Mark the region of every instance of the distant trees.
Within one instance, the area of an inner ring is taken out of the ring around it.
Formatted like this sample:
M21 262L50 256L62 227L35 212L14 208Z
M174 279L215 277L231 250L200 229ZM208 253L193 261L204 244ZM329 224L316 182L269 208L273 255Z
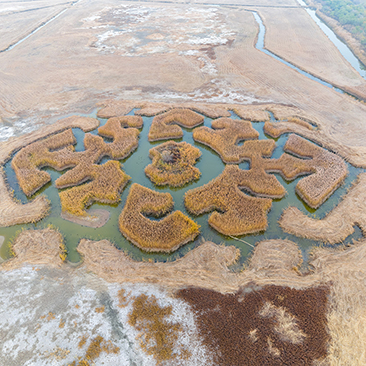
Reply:
M322 12L327 15L335 19L358 39L366 49L366 3L361 0L318 0L319 3L322 4Z

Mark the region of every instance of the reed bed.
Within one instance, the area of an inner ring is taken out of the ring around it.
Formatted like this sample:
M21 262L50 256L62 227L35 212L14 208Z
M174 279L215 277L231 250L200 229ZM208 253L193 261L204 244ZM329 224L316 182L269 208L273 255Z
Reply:
M328 287L316 287L300 290L272 285L261 287L253 285L235 293L225 294L211 290L200 288L188 288L177 291L176 296L189 304L196 315L197 326L204 343L212 353L215 365L225 366L242 365L260 366L267 365L275 366L292 365L302 365L311 366L323 361L327 354L327 348L329 337L327 330L327 299L329 292Z
M109 118L105 125L100 127L98 130L99 135L113 139L113 143L107 144L105 145L106 154L113 159L123 159L138 147L138 137L140 133L138 129L143 127L143 120L141 116L125 116L121 117Z
M120 199L120 193L124 188L130 179L131 178L121 170L120 163L116 161L109 161L102 165L98 165L94 164L89 166L89 175L92 180L92 182L63 191L59 193L62 211L78 216L87 216L85 209L94 202L109 203L107 204L117 203Z
M154 118L148 135L148 140L153 141L169 139L177 139L183 137L183 130L178 126L182 126L188 128L193 128L203 123L204 117L188 109L172 109L172 110L157 116Z
M288 122L291 122L306 128L310 130L313 130L315 127L306 121L301 118L300 118L296 116L292 116L287 119Z
M193 240L199 233L199 225L179 211L175 211L159 221L148 219L146 215L152 215L156 217L160 217L173 209L173 197L168 193L159 193L135 183L131 187L125 206L119 218L119 227L122 234L129 240L137 246L145 251L166 252L171 252L177 249L184 244Z
M290 133L294 131L290 125L285 125L282 123L276 122L278 123L269 122L265 122L263 130L265 134L266 134L274 138L278 138L280 136L285 133Z
M276 186L274 190L270 185L275 182L269 174L269 180L263 179L259 179L253 172L240 170L237 166L228 165L222 174L207 184L189 191L185 195L185 207L193 214L198 215L216 210L209 216L208 223L216 230L225 235L241 235L265 230L267 227L267 213L271 207L272 201L268 198L251 197L242 192L239 188L247 188L254 192L257 191L262 192L267 190L266 194L272 189L271 193L276 193L276 189L283 189L282 185Z
M64 161L63 169L71 167L74 168L66 172L55 181L56 188L60 189L81 184L88 180L93 179L93 165L99 162L104 156L108 155L109 151L110 151L107 145L104 141L102 137L89 134L85 134L84 143L85 151L74 152L68 156L68 159Z
M193 110L210 118L214 119L222 117L230 117L230 112L228 111L226 107L214 105L204 106L206 105L192 104L194 105L189 105L189 108Z
M268 121L270 118L269 113L263 109L255 108L252 106L248 107L244 106L236 106L232 108L233 112L237 114L240 118L254 122Z
M159 186L163 185L167 185L175 187L179 187L191 181L199 179L201 174L198 168L193 166L201 155L200 150L185 142L177 143L173 141L169 141L149 150L149 155L152 160L152 164L148 165L145 169L145 173L153 183Z
M311 174L316 172L314 168L309 164L308 160L301 159L288 154L284 152L279 159L267 159L257 156L253 157L251 161L251 169L259 169L268 172L280 173L286 180L291 181L299 176L304 175Z
M277 138L283 134L288 133L299 133L306 136L311 135L311 131L317 130L315 129L317 128L313 126L304 121L304 123L302 124L298 122L294 122L294 120L290 118L287 122L265 122L263 130L266 134L274 138Z
M212 122L212 129L205 126L195 129L193 133L194 140L208 146L219 154L222 160L226 163L238 163L246 159L249 159L252 153L253 144L248 149L247 142L240 146L238 145L240 141L258 139L259 133L252 127L251 123L247 121L235 120L228 118L220 118ZM271 154L274 147L274 142L266 141L256 141L256 142L262 151L264 145L268 147L263 152L264 156Z
M65 162L72 153L73 151L73 146L76 142L76 140L71 129L65 131L36 142L30 144L19 151L12 160L12 168L14 169L20 187L27 196L30 196L51 180L49 173L39 170L43 167L48 166L58 170L62 170Z
M309 160L304 160L304 164L308 164L309 168L313 169L315 173L300 180L296 186L296 191L301 198L312 208L317 208L342 184L348 173L347 167L343 159L337 155L326 150L303 138L295 134L291 134L288 139L285 145L284 150L300 157L312 158Z
M156 104L155 103L153 104L149 104L134 112L136 116L137 115L150 117L167 112L175 107L173 105L169 105L161 104L160 103Z

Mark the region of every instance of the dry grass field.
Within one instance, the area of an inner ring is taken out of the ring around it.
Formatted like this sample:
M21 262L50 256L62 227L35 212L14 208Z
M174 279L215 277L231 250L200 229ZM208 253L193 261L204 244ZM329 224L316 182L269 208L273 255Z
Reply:
M304 9L288 9L280 8L272 9L259 9L259 14L263 19L266 29L265 48L287 61L312 74L334 85L346 90L364 100L366 99L366 82L358 73L343 57L336 47L327 37L313 20L309 16Z
M194 14L196 9L182 5L167 4L163 6L152 3L141 5L129 4L125 7L111 0L102 6L97 1L85 1L75 5L59 17L13 49L0 54L2 67L0 89L2 97L0 112L1 118L13 122L15 116L29 117L30 114L44 117L74 110L88 110L102 98L150 99L161 102L171 100L250 103L254 101L281 103L298 107L313 117L322 127L333 143L342 143L349 149L352 162L361 164L366 151L363 135L363 115L366 110L365 106L346 95L342 95L307 78L254 48L257 26L252 14L241 7L237 9L206 7L197 8L197 19ZM122 26L128 17L132 17L134 21L131 34L113 33L113 26ZM145 27L164 28L167 33L164 40L151 39L151 35L145 32ZM350 133L354 126L359 126L360 134ZM171 16L162 18L158 15L171 10ZM188 33L193 26L198 27L196 35ZM188 37L180 41L178 35L185 32ZM131 44L130 50L122 49L127 44ZM52 62L47 60L57 60L57 66ZM179 29L175 26L180 18ZM134 38L127 42L126 36ZM36 50L43 45L41 53ZM204 35L200 33L202 29L206 30ZM169 53L165 50L169 43ZM141 34L147 35L141 40Z

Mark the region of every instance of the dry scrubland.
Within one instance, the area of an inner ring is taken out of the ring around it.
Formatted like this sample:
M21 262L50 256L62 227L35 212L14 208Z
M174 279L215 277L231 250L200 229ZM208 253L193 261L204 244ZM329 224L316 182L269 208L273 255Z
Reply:
M148 165L145 169L145 173L153 183L159 186L164 185L168 185L174 187L180 187L193 180L198 180L201 175L199 169L193 166L201 155L200 150L185 142L177 143L173 141L169 141L149 150L149 155L152 160L152 164Z
M175 211L162 219L158 221L154 220L150 220L147 216L161 217L171 211L174 205L172 196L168 193L160 193L149 189L135 183L131 187L125 205L119 218L119 226L120 230L125 237L133 243L145 251L166 252L171 252L177 249L184 244L195 239L199 232L199 225L186 216L180 211Z

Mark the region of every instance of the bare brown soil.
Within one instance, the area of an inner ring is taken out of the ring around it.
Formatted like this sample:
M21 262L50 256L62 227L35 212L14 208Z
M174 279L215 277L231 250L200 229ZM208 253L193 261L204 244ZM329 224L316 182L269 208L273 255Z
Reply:
M12 226L12 225L39 221L47 214L49 207L49 201L43 196L39 196L34 200L24 205L15 201L12 194L7 187L3 170L1 167L0 182L0 226ZM99 121L95 119L76 116L57 121L58 123L44 128L19 138L11 139L6 142L0 143L0 165L4 165L7 160L18 150L32 142L36 141L47 136L71 127L77 127L87 131L92 130L98 127Z
M283 213L279 221L280 225L284 231L299 236L330 243L332 244L341 242L354 232L354 225L358 225L366 237L366 214L365 210L366 194L366 173L361 173L354 185L335 209L332 210L325 218L320 220L309 217L296 208L292 207L287 208Z
M259 13L263 19L266 27L265 46L268 50L279 56L285 60L314 75L336 86L346 90L350 93L364 100L366 99L366 82L358 73L343 57L336 47L309 16L304 9L298 9L273 8L269 9L260 9Z

